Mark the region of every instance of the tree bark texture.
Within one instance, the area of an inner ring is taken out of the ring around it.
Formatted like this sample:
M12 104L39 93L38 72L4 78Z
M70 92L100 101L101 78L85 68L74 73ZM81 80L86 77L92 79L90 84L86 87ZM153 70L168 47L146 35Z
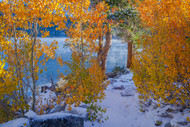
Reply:
M128 43L128 51L127 64L127 68L130 68L132 63L132 42L130 40Z
M36 83L35 74L34 59L34 48L36 43L37 37L37 22L35 19L34 24L34 40L32 44L31 55L31 73L32 77L33 89L32 99L33 97L32 101L33 100L32 106L32 110L35 112L36 97L35 99L36 92Z
M100 63L100 67L101 66L103 71L105 72L106 70L106 63L108 55L112 42L112 37L111 30L109 30L106 34L106 38L104 46L102 46L102 37L99 38L99 49L98 58Z

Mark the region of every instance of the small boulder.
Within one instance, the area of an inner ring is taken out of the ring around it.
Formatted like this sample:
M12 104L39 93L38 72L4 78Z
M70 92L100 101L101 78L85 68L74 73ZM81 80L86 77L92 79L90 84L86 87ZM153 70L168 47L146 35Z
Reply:
M112 89L117 90L124 90L126 88L122 85L120 86L115 87Z
M166 112L164 113L163 113L159 116L163 117L167 117L172 119L174 117Z
M165 111L170 112L174 112L175 110L171 108L169 108Z
M59 112L64 111L65 111L66 106L65 108L64 104L62 107L62 105L58 105L54 107L50 112L51 113Z
M121 81L119 82L127 83L129 81L127 80L122 79L118 81Z
M80 105L77 107L86 108L89 106L85 105Z
M106 73L106 77L111 78L113 78L117 76L117 73L111 72L110 73Z
M147 108L148 107L152 104L152 100L150 99L148 99L146 103Z
M178 111L183 112L183 110L187 107L183 106L178 106L177 109Z
M165 124L164 127L172 127L171 123L169 122Z
M115 84L113 83L119 82L115 79L110 79L110 84Z
M128 96L134 96L135 95L135 91L131 91L127 90L123 92L121 92L121 96L125 97Z
M185 126L189 123L185 121L184 121L182 122L176 122L180 125Z
M51 89L49 87L45 85L46 86L42 86L41 89L41 93L46 93L46 89L47 90Z

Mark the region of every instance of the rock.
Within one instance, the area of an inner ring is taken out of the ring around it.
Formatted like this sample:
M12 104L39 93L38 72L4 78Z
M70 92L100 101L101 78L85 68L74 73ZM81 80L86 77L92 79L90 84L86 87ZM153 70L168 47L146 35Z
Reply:
M38 117L37 113L36 113L32 111L29 111L23 115L25 116L32 119L33 118L34 118Z
M167 117L172 119L174 117L166 112L164 113L163 113L159 116L163 117Z
M171 123L169 122L165 124L164 127L172 127Z
M86 117L87 112L87 108L81 107L72 107L72 110L71 111L66 108L66 111L64 111L71 114L75 114L84 118Z
M135 95L135 91L133 90L126 90L123 92L121 92L121 96L125 97L128 96L134 96Z
M110 84L113 84L119 81L116 80L114 79L111 79L110 82Z
M67 110L65 111L66 113L75 114L79 115L78 111L76 109L72 108L71 112L70 110Z
M121 81L119 82L127 83L128 81L129 80L124 80L122 79L118 81Z
M162 121L157 120L155 124L157 126L158 126L162 125Z
M89 106L85 105L80 105L77 107L86 108Z
M133 81L133 79L128 79L129 81Z
M189 123L185 121L183 122L176 122L180 125L185 126Z
M122 84L121 86L115 87L112 89L117 90L124 90L125 88Z
M147 102L147 106L150 106L152 104L152 100L150 98Z
M110 73L106 73L106 77L111 78L113 78L117 76L117 73L111 72Z
M29 119L30 127L83 127L84 125L84 121L83 117L81 117L77 115L73 115L68 113L60 112L53 113L49 114L42 115L38 115L32 111L30 111L25 114L25 117L26 115Z
M128 96L133 96L133 94L131 93L125 93L127 92L123 93L122 91L121 96L125 97Z
M45 85L46 86L42 86L41 89L41 93L45 93L47 89L48 91L50 88L49 87Z
M183 111L185 108L185 106L178 106L177 109L178 111L183 112Z
M46 93L46 90L50 90L54 92L55 92L56 88L54 85L52 85L49 87L45 85L46 86L41 86L41 93Z
M165 111L170 112L174 112L175 110L171 108L169 108Z
M0 124L0 126L7 127L21 127L25 126L30 127L83 127L84 125L84 118L77 115L73 115L68 113L60 112L49 114L41 115L37 115L35 112L31 111L30 111L25 114L26 117L24 118L15 119L3 124Z
M125 74L129 74L130 72L130 71L127 67L124 73Z
M63 111L65 110L65 106L63 105L64 106L58 105L56 106L49 112L52 113Z
M40 93L37 95L36 96L36 103L37 101L36 106L36 111L39 112L42 110L46 113L49 113L54 106L55 105L55 101L57 98L56 94L53 92L49 90L46 90L45 93ZM33 101L30 101L30 105L32 102Z
M158 108L158 105L154 104L156 105L153 105L153 108L156 109Z
M37 120L33 120L30 122L30 126L33 127L82 127L84 126L84 122L83 118L74 116L70 115L72 116L68 116L61 118L53 119Z
M8 121L9 122L3 123L1 124L0 122L0 127L30 127L30 122L28 118L16 118L16 119Z

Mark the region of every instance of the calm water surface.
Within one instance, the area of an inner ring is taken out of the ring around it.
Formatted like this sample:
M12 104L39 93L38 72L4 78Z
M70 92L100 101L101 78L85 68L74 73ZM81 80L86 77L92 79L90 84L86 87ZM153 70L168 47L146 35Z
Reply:
M126 65L127 59L127 45L126 43L122 43L121 40L113 39L112 41L112 45L108 56L107 65L107 72L111 72L115 66L120 66L122 67ZM58 80L57 79L58 74L57 70L59 69L59 71L65 74L65 70L69 68L66 66L60 67L62 66L58 65L56 59L51 60L51 59L46 63L47 71L41 74L39 78L39 81L41 82L38 83L39 85L48 83L50 79L50 75L52 75L54 81ZM42 40L42 42L46 42L49 44L53 41L55 40L58 41L59 49L56 50L56 57L61 56L64 61L66 61L70 60L71 54L71 52L69 48L63 48L65 38L38 38Z

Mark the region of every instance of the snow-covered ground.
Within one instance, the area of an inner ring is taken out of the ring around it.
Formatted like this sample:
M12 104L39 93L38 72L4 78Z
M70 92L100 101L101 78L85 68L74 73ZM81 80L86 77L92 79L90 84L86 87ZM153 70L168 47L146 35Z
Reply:
M140 110L138 95L135 91L135 86L132 80L132 75L131 73L129 74L123 75L117 78L109 79L111 84L110 84L105 92L106 92L106 98L100 105L105 108L107 108L107 112L103 115L108 117L110 118L103 123L94 122L95 126L96 127L154 127L154 119L152 115L146 114L140 111L139 108ZM85 127L88 127L92 124L89 122L85 122ZM118 90L122 86L126 89L122 90Z
M186 110L182 112L178 112L170 113L170 114L173 118L164 117L160 117L161 114L166 112L165 111L169 108L171 108L171 106L167 106L163 108L159 108L154 109L152 105L148 107L146 107L148 111L142 112L141 108L139 101L138 94L135 89L136 88L132 79L132 73L130 73L111 79L109 79L111 84L110 84L105 92L106 92L106 97L100 105L104 108L107 108L107 112L103 115L109 117L109 119L102 123L95 122L94 125L96 127L155 127L156 125L155 126L156 121L162 121L162 124L158 127L173 127L168 125L169 123L175 127L190 127L190 122L187 122L186 118L190 116L190 111ZM87 121L86 123L85 121L85 127L93 126L91 122ZM182 125L178 124L178 122L187 123L187 125ZM117 90L119 89L124 89L122 90Z
M141 107L139 102L138 93L136 92L136 88L132 79L132 73L128 73L114 78L110 78L110 84L105 91L106 95L106 98L100 104L103 108L107 108L107 112L104 115L105 119L108 115L109 119L103 122L104 123L93 122L94 127L155 127L156 125L155 126L156 121L160 121L163 123L158 127L190 127L190 122L187 121L187 117L190 117L190 112L187 108L183 112L175 111L165 112L170 108L175 108L170 106L160 107L154 108L153 104L147 107L145 112L142 112ZM83 103L82 105L84 106L74 107L73 106L72 112L67 111L67 113L70 113L78 115L82 117L86 117L86 108ZM21 118L16 120L10 121L8 123L3 125L3 127L6 127L6 125L20 125L25 123L28 124L28 122L25 118ZM84 127L88 127L92 126L92 122L88 121L85 121L84 126ZM46 94L50 93L52 93L49 91L45 94L46 96L48 100L48 96ZM57 114L62 113L61 111ZM16 123L20 123L21 124L16 124ZM51 114L47 115L50 116ZM28 116L27 113L26 116ZM13 126L16 127L18 126Z

